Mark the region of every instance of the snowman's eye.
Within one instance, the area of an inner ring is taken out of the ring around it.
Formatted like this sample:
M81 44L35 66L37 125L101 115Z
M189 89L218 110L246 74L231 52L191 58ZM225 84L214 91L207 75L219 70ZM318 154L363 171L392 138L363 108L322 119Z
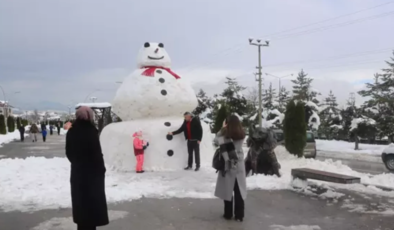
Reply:
M150 43L146 42L144 45L145 49L146 48L150 47Z
M159 43L158 45L160 48L164 48L164 44L163 43Z

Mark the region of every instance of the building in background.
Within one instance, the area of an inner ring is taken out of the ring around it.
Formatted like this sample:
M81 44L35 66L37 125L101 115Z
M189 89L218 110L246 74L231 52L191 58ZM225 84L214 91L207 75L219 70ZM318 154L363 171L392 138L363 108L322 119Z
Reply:
M13 115L12 112L13 105L12 107L8 102L4 101L0 101L0 114L5 116L5 118L9 118L8 117Z

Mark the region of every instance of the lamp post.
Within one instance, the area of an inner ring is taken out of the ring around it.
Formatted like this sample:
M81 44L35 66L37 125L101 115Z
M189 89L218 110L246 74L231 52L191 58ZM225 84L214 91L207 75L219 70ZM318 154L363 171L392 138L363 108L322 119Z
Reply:
M267 40L266 39L265 43L261 43L261 39L257 39L256 38L255 43L253 38L249 38L249 44L252 45L257 46L258 48L258 67L255 67L259 70L258 71L257 75L259 76L257 80L258 81L259 93L259 100L258 115L258 119L259 127L262 128L262 75L261 56L261 48L262 46L267 47L269 46L269 41Z
M281 88L281 79L288 77L293 76L293 74L289 74L284 76L278 76L267 73L265 73L265 75L270 76L277 78L279 83L278 88L279 86L278 90L278 94L279 100L278 99L279 105L281 105L281 98L280 94Z
M4 114L6 119L8 116L8 104L6 96L6 94L3 87L0 85L0 88L2 92L4 100Z
M86 101L92 94L96 92L101 91L101 89L96 89L90 93L85 97L84 102L86 102Z

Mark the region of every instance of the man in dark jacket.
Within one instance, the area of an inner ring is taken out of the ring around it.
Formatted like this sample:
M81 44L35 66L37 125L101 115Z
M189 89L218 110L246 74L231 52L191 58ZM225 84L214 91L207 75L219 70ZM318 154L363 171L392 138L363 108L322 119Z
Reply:
M25 128L23 124L21 124L18 129L20 133L20 136L21 142L24 142L24 138Z
M193 161L193 151L195 155L195 160L196 166L195 171L198 171L200 167L200 148L199 146L203 136L203 130L201 124L201 123L198 117L193 117L191 113L187 111L184 115L184 119L185 119L181 127L177 130L168 134L172 135L176 135L182 132L183 132L187 141L188 155L188 166L184 170L188 170L192 169Z

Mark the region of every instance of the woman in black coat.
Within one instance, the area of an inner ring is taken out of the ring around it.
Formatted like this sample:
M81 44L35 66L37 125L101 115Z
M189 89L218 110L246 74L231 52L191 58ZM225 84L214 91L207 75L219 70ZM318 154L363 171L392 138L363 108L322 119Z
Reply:
M99 134L93 122L93 111L87 107L80 107L76 113L76 121L72 124L72 128L68 130L66 138L66 154L71 164L71 192L73 215L73 220L77 225L79 230L94 230L98 226L103 226L109 224L106 198L105 191L105 174L106 170L99 140Z

